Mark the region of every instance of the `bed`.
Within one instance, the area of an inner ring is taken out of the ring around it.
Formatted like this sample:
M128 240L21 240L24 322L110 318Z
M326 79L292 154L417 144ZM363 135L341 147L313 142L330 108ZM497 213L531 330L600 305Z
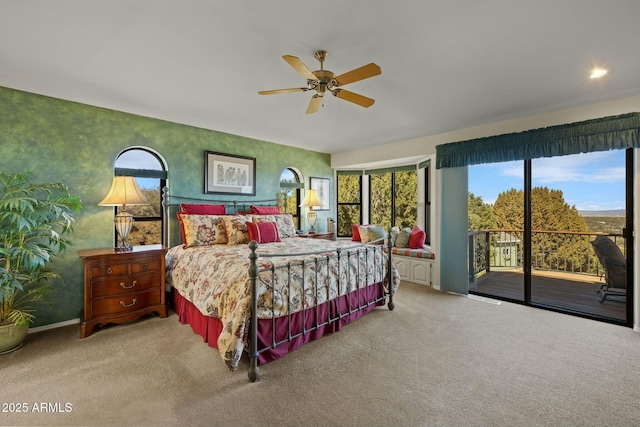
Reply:
M215 202L217 211L199 203L178 203L174 200L195 200L169 195L165 188L163 195L163 206L168 219L173 209L179 220L182 242L169 248L166 258L166 281L179 321L186 323L211 346L216 348L230 371L237 371L243 352L249 356L248 376L251 381L259 380L259 366L284 356L308 342L338 331L345 325L380 306L388 305L389 310L394 310L393 295L401 280L391 261L389 244L385 245L384 240L355 245L352 241L297 238L290 215L275 212L273 207L259 207L253 202ZM168 228L163 235L171 235ZM192 206L198 206L195 214Z

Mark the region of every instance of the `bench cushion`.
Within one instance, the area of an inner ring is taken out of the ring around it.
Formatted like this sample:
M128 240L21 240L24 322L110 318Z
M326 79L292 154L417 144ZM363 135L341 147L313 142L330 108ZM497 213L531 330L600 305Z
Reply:
M418 258L429 259L435 259L435 254L428 250L424 249L417 249L403 248L393 247L392 250L392 254L395 255Z

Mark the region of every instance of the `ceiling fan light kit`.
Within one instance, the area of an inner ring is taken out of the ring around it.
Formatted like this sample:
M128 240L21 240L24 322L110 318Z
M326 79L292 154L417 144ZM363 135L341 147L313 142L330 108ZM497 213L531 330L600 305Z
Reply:
M361 106L367 108L374 104L375 100L359 94L342 89L342 86L372 77L381 74L381 68L373 62L337 76L333 72L324 69L324 62L327 57L327 51L320 50L315 53L315 57L320 63L320 69L312 72L299 58L289 55L284 55L283 59L302 76L307 80L307 86L305 87L259 91L259 95L265 95L295 92L302 92L315 89L316 93L312 97L305 113L310 114L317 112L323 104L324 93L329 92L338 98L348 101Z

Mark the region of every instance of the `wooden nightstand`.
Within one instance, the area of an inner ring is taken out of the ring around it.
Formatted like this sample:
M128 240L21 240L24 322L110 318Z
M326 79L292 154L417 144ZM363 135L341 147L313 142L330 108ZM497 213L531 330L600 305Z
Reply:
M111 248L105 249L79 250L78 254L84 261L84 312L81 327L81 339L91 335L95 326L110 323L121 323L134 320L144 315L156 312L161 317L167 317L167 308L165 304L165 256L167 248L161 245L135 246L132 251L118 252Z
M336 237L334 233L326 232L316 232L314 233L310 233L298 234L298 237L305 238L312 238L330 240L336 240Z

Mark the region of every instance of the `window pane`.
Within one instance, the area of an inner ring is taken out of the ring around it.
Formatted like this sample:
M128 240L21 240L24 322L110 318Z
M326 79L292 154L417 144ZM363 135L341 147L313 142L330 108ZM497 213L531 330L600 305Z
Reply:
M129 205L126 207L127 211L136 217L161 217L161 196L160 179L148 178L136 178L136 181L140 189L150 203L149 205Z
M287 188L284 185L280 190L277 196L279 205L283 212L291 213L293 216L294 225L296 229L300 229L300 221L299 217L300 213L299 203L299 190L294 188ZM299 183L300 179L297 173L293 169L287 168L282 171L280 178L280 183Z
M337 236L352 236L352 224L359 224L361 221L361 176L353 175L338 175L337 180Z
M361 186L360 184L361 176L351 175L340 175L337 177L338 195L337 203L351 203L360 204L361 200Z
M379 174L371 175L371 186L370 215L372 224L381 225L386 229L391 228L392 214L391 208L392 204L391 173Z
M395 225L401 228L412 227L417 224L417 171L409 171L405 172L395 172L394 183Z
M361 219L361 209L359 204L357 205L339 205L337 209L338 213L338 236L352 236L352 224L359 224Z
M135 221L133 225L132 230L127 237L127 241L133 245L146 245L157 244L161 242L161 234L162 224L160 220L154 221Z

